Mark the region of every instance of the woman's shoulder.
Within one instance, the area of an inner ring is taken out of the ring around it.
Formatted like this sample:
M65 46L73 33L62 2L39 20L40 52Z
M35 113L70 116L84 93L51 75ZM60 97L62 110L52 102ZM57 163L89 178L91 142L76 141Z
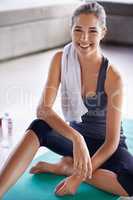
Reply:
M114 64L109 64L108 71L107 69L106 84L106 90L110 90L114 88L119 88L123 86L123 82L122 75L120 71L117 67L118 66L112 65Z
M60 68L61 64L62 55L62 51L60 50L58 51L56 51L53 56L51 61L50 68L55 68L56 69Z
M51 60L48 72L48 80L52 81L50 80L56 80L54 81L58 80L60 81L61 70L61 66L62 52L61 50L57 51L56 51L53 56Z
M116 65L110 64L109 65L107 75L109 79L117 80L118 79L122 79L122 75L121 75L120 71Z
M61 50L59 50L55 52L54 57L56 57L60 59L62 56L63 51Z

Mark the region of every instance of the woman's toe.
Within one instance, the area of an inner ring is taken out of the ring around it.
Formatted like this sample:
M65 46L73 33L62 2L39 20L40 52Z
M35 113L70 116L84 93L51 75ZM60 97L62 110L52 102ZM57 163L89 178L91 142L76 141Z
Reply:
M38 164L34 166L30 169L30 173L34 174L39 173L42 171L41 168L42 167Z
M73 189L71 188L71 184L68 180L67 177L66 179L58 184L55 190L55 194L58 196L70 195L74 195L76 191L73 187Z
M55 190L55 194L58 196L62 196L67 195L66 186L66 182L64 181L62 182L58 185L57 186Z
M32 168L31 168L29 172L32 174L35 174L39 172L39 170L34 167Z
M58 185L57 185L55 189L55 193L59 191L65 183L65 181L60 182Z

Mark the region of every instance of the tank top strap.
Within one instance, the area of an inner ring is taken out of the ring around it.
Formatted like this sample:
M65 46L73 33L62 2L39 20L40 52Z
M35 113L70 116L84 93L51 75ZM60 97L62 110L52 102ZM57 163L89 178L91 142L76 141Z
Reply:
M105 57L103 55L102 65L99 73L98 80L97 88L97 92L101 92L104 91L104 86L106 77L107 71L109 64L109 60Z

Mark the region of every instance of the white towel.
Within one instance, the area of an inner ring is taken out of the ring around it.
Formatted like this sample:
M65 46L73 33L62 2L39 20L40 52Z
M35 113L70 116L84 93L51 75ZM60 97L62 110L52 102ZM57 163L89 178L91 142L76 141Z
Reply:
M62 60L61 73L61 101L62 109L65 120L69 122L72 121L81 122L81 116L87 112L88 111L86 106L84 104L81 93L81 74L80 65L76 51L73 44L71 43L70 43L66 45L63 50Z

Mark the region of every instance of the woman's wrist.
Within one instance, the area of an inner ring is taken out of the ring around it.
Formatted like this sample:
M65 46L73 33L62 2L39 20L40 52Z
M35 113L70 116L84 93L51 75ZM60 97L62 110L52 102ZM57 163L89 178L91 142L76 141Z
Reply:
M73 143L77 143L83 140L84 138L83 137L79 132L75 131L72 137L72 141Z

